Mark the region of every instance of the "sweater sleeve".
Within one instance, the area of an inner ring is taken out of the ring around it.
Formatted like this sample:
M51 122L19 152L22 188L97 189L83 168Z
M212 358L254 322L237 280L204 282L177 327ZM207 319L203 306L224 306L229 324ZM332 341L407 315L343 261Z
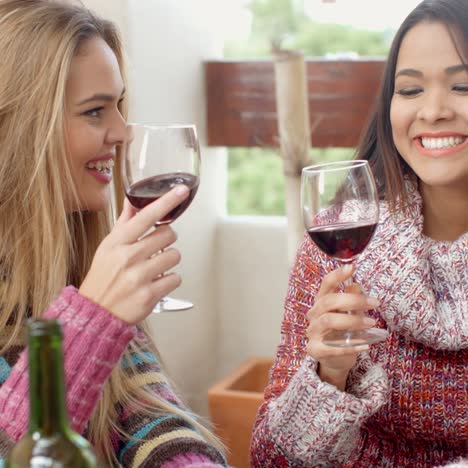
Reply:
M98 401L102 387L130 341L135 336L135 329L114 316L100 306L81 296L73 285L65 288L44 314L43 318L60 320L63 330L63 340L65 383L67 391L67 405L71 426L78 433L82 433ZM27 350L24 350L0 390L0 456L5 456L13 444L25 434L28 424L29 414Z
M271 373L269 384L265 391L265 400L258 412L251 444L251 463L253 467L275 467L332 466L344 460L355 446L362 422L380 408L386 399L387 383L383 369L372 364L368 356L362 357L353 370L353 379L348 379L347 392L342 392L332 385L321 381L317 373L317 363L306 352L306 331L308 324L306 314L312 306L323 277L335 265L313 246L310 240L306 237L298 252L290 278L281 330L281 338Z
M180 467L219 468L226 466L226 462L219 450L209 443L198 430L183 417L184 413L194 417L184 405L176 394L164 373L158 359L149 349L147 339L143 333L139 333L137 337L140 351L125 357L122 364L130 374L132 382L136 387L144 388L150 395L161 402L164 407L159 410L154 409L156 405L149 403L153 408L151 413L129 407L119 407L119 425L122 433L128 434L128 437L119 441L118 457L121 464L126 467L147 467L176 468Z

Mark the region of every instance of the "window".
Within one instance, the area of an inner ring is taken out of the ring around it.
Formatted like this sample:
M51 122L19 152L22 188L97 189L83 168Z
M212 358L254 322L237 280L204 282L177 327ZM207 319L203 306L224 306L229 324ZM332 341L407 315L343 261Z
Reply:
M251 0L244 2L244 12L239 17L250 27L240 26L238 31L243 31L244 36L230 39L225 42L225 58L232 59L266 58L271 56L272 44L287 49L302 50L306 57L321 57L334 59L376 56L383 57L387 55L391 40L402 18L414 7L418 0L411 0L397 9L393 4L390 15L382 15L382 5L374 0L367 0L325 2L321 0ZM285 195L282 158L279 153L279 148L262 148L228 148L228 214L233 215L249 214L254 215L285 215ZM355 148L312 148L313 163L349 159L354 156ZM343 23L355 20L357 28ZM362 17L363 7L370 13ZM353 3L352 13L348 11ZM353 20L352 15L360 14Z

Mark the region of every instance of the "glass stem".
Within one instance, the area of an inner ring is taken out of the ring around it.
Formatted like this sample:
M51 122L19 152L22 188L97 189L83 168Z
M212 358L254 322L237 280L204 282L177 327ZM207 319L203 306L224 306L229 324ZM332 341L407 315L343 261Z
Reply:
M352 285L353 283L353 278L352 276L348 278L343 282L343 283L345 287L345 288Z
M351 276L344 280L343 284L344 286L344 291L346 291L346 288L352 285L353 283L353 275L351 275ZM353 314L353 312L351 311L347 311L348 314ZM353 265L353 263L346 263L349 265Z

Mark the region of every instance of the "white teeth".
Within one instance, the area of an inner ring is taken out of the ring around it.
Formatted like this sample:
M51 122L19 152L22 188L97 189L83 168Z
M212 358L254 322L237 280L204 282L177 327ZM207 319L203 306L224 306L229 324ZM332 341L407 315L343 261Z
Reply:
M421 140L422 146L429 149L437 149L450 148L459 145L465 141L467 137L454 137L432 138L422 137Z
M110 159L106 160L94 162L91 162L87 164L86 163L86 167L90 169L94 169L100 172L110 172L114 166L114 161L113 159Z

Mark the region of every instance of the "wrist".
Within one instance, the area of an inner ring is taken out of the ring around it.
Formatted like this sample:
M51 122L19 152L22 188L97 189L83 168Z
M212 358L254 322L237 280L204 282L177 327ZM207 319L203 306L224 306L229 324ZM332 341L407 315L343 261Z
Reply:
M344 391L346 386L346 382L349 371L347 370L328 368L319 363L318 366L317 372L321 380L336 387L339 390Z

